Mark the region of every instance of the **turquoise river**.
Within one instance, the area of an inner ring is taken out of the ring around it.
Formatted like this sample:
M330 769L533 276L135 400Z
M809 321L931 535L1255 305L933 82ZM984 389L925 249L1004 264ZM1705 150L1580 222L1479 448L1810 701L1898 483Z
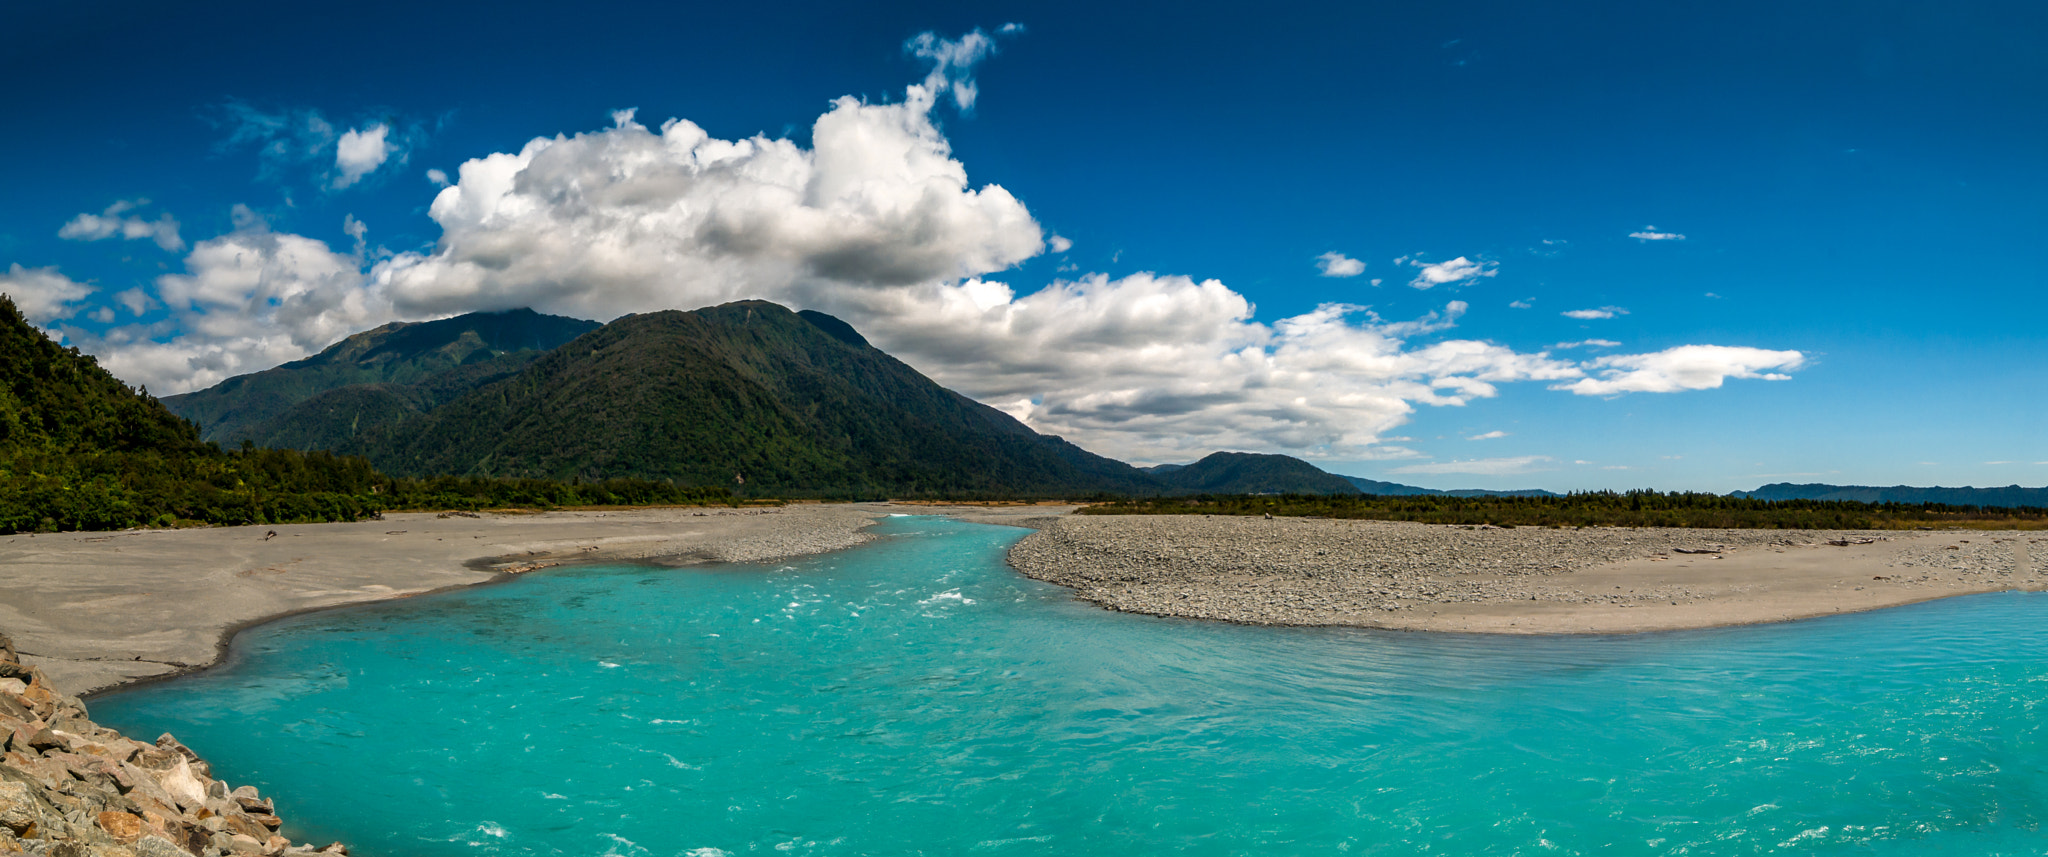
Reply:
M2008 592L1794 624L1622 637L1517 637L1249 627L1108 613L1007 569L1002 554L1025 531L925 517L893 517L861 548L796 561L677 569L606 565L559 569L487 587L293 617L240 634L222 668L94 699L96 718L145 739L170 730L213 762L217 775L275 796L297 840L344 840L362 857L465 855L1601 854L2036 855L2048 853L2048 597Z

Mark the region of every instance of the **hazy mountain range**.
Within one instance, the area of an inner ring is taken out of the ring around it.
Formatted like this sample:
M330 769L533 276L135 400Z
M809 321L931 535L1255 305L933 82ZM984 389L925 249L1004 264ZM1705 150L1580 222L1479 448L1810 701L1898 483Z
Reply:
M357 454L394 476L440 474L588 479L635 477L731 487L743 493L784 496L1053 496L1236 493L1556 496L1545 490L1441 490L1334 474L1287 455L1219 452L1192 463L1137 468L1035 432L1002 412L945 389L872 345L837 317L760 301L742 301L704 309L630 315L605 324L520 310L388 325L348 337L312 357L162 400L172 411L199 424L206 441ZM1926 489L1778 484L1738 496L1995 505L2048 505L2048 489Z

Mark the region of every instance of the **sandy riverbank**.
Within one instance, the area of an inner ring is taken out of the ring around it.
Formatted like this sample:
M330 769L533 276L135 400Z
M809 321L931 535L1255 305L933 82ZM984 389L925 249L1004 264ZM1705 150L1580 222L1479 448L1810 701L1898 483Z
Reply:
M39 667L66 692L81 693L212 664L236 629L292 613L483 583L514 573L570 562L645 561L681 564L772 559L838 550L867 540L861 530L886 513L957 514L968 519L1002 524L1063 513L1071 507L900 507L887 504L801 505L758 509L687 508L441 516L433 513L392 513L383 520L352 523L0 536L0 631L12 636L25 662Z
M1883 608L1961 594L2015 589L2042 590L2048 578L2038 559L2048 555L2048 533L2013 531L1868 532L1650 529L1482 529L1394 522L1183 516L1074 516L1061 519L1020 542L1010 553L1010 564L1029 576L1074 588L1080 598L1120 611L1261 624L1358 626L1405 630L1511 633L1629 633L1772 622Z

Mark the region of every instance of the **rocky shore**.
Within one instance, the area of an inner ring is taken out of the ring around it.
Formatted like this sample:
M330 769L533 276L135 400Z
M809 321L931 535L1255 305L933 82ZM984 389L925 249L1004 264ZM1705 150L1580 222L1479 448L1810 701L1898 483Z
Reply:
M60 857L226 857L230 855L285 855L346 854L344 846L295 845L278 832L282 824L273 804L249 786L234 787L214 777L207 763L167 733L149 745L92 722L82 701L55 690L40 670L22 665L8 639L0 636L0 735L6 752L0 758L0 853Z
M1348 625L1400 629L1528 633L1649 631L1775 621L1890 606L1969 592L2041 588L2027 545L2048 542L2043 533L1958 531L1935 533L1587 528L1577 529L1466 527L1396 522L1196 516L1069 516L1055 520L1011 549L1009 562L1027 576L1071 587L1079 597L1111 609L1136 613L1276 625Z

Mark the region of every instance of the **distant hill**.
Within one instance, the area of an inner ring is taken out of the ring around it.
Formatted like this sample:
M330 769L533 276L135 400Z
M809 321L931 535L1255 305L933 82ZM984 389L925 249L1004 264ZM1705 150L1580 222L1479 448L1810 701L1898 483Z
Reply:
M1332 475L1304 461L1286 455L1231 452L1217 452L1189 465L1161 465L1147 470L1169 493L1242 494L1354 494L1358 490L1342 477Z
M349 336L313 356L264 371L232 378L205 390L163 398L170 410L201 425L203 439L231 445L246 439L266 447L329 449L347 445L356 434L418 415L485 384L511 376L542 355L601 325L595 322L522 310L473 314L422 323L394 323Z
M1126 464L1094 455L1056 437L1042 436L1005 414L939 386L871 345L841 319L761 301L745 301L687 312L669 311L629 316L589 331L541 355L512 352L469 362L445 358L434 364L383 343L339 344L316 359L271 370L273 388L307 391L348 374L332 367L362 364L367 356L395 352L394 367L427 364L430 371L360 373L365 382L323 387L275 419L253 424L264 441L361 454L394 475L506 476L557 479L646 478L780 496L1082 495L1103 492L1147 494L1161 490L1151 477ZM232 378L213 407L224 413L248 412L238 398L265 390ZM431 346L448 336L426 337L401 326L394 332ZM320 372L319 380L298 380L301 372Z
M2048 488L2025 488L2018 485L1987 488L1963 487L1958 488L1897 486L1884 487L1817 484L1771 483L1752 491L1732 491L1730 496L1766 500L1842 500L1871 503L1891 503L1914 504L1933 503L1962 506L2048 508Z
M1513 496L1550 497L1564 496L1553 492L1541 489L1491 490L1481 489L1452 489L1446 490L1430 489L1396 483L1373 480L1361 477L1343 476L1362 493L1383 496L1433 496L1468 497Z

